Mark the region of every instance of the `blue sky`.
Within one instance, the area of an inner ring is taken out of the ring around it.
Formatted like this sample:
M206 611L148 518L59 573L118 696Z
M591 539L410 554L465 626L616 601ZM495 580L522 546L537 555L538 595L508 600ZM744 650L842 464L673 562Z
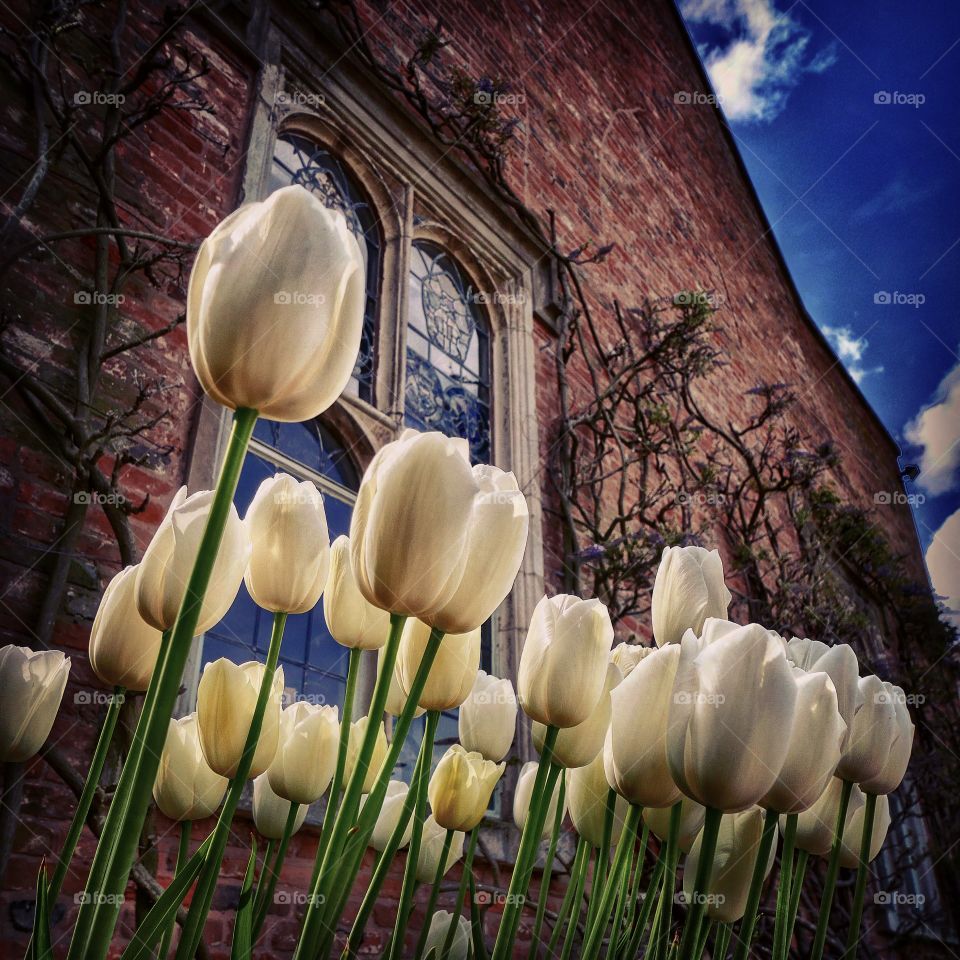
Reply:
M680 0L681 8L805 304L903 450L903 462L921 466L920 478L906 489L915 496L917 526L935 587L954 611L960 610L960 209L960 4L950 0L872 0Z

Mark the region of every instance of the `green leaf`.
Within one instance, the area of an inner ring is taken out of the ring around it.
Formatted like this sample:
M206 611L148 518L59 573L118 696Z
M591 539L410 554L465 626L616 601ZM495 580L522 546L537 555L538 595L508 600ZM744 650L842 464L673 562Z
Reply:
M252 949L253 908L254 904L253 880L256 863L257 845L255 836L251 836L251 849L241 889L239 904L236 914L231 955L231 960L250 960Z
M52 956L49 926L49 907L48 894L49 888L46 875L46 867L44 862L38 872L33 931L28 956L29 960L52 960Z
M482 919L478 905L474 878L472 872L468 878L471 907L471 923L473 950L475 960L487 960L488 956L484 939Z

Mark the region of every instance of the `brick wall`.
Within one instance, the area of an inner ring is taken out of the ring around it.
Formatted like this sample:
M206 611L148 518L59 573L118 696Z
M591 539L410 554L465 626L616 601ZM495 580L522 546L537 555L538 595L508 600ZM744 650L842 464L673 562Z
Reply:
M696 286L718 291L726 301L717 340L729 363L709 404L711 411L737 410L744 392L761 380L788 381L801 397L795 414L814 438L832 438L844 455L837 482L851 502L871 507L874 491L899 489L896 449L819 336L807 322L716 113L709 106L676 104L674 93L702 89L702 80L669 0L645 3L512 0L491 4L428 0L416 6L361 5L361 15L386 53L407 54L420 31L441 15L452 55L473 75L506 79L522 99L520 141L508 164L509 181L538 214L555 209L560 247L573 248L589 239L618 246L604 264L589 268L589 295L601 316L615 297L626 304ZM118 160L118 192L125 223L185 240L201 239L238 202L256 65L254 37L214 14L185 21L184 42L207 59L211 72L195 82L215 112L166 114L142 127ZM28 644L65 509L70 469L56 458L16 392L4 383L0 404L0 580L2 641ZM123 480L130 497L151 499L132 524L141 550L184 476L198 398L181 329L115 362L105 384L107 399L124 402L144 376L168 385L161 398L171 414L149 439L172 452L157 468L128 468ZM56 255L29 260L4 276L5 339L14 355L54 383L69 379L75 347L75 285L62 265L90 268L90 240L58 244ZM100 586L117 570L116 546L102 512L93 508L80 541L55 639L75 658L71 681L52 739L80 766L105 709L81 695L96 687L83 654ZM0 902L0 957L21 955L38 860L58 848L73 806L70 793L44 761L28 764L23 804ZM35 161L34 111L25 90L4 73L0 113L0 193L16 198ZM92 200L76 170L65 164L51 172L24 228L51 233L80 223ZM246 860L247 821L237 822L207 938L213 956L227 956L231 913ZM131 289L125 313L136 330L158 329L184 308L183 284L171 280L156 288L144 283ZM277 905L259 956L288 955L297 929L296 904ZM312 865L314 834L307 828L292 842L283 881L303 891ZM892 540L910 551L915 570L923 568L908 508L888 507L882 519ZM552 362L547 349L538 351L537 400L545 432L556 408ZM136 51L163 8L147 2L133 7L123 41ZM391 919L399 881L393 876L373 917L368 951L374 956ZM159 878L169 877L176 832L159 816L154 824ZM78 878L68 880L54 936L62 938L73 917ZM82 29L91 35L104 28L110 12L96 5L81 9ZM0 15L6 28L19 33L30 18L25 3ZM544 323L537 327L538 346L548 347L553 334ZM78 861L85 865L93 846L86 834Z

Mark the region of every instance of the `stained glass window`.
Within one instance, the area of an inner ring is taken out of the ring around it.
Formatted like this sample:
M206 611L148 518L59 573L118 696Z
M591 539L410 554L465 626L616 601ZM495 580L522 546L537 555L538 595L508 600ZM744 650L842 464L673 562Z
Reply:
M379 225L374 211L359 187L339 159L323 147L299 134L281 133L276 143L268 192L293 184L298 184L315 193L327 207L338 210L344 214L349 227L358 240L366 269L366 298L363 333L358 359L348 391L368 402L373 402L377 308L382 240Z
M415 240L411 253L405 387L405 418L408 424L422 430L434 430L468 439L473 462L490 462L490 337L479 296L452 257L435 243Z

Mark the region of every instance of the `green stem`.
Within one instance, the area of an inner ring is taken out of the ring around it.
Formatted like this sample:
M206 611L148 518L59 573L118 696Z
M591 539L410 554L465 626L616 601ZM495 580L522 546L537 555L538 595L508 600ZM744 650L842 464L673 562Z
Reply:
M778 814L774 809L768 809L765 813L761 837L751 879L744 916L741 921L738 946L735 952L735 960L747 960L755 928L766 867L772 845L776 834Z
M722 815L721 811L707 806L701 841L700 853L694 885L693 903L689 909L680 946L680 960L694 960L700 929L705 911L711 874Z
M697 957L701 957L706 946L710 934L714 926L715 921L709 918L706 923L702 926L700 935L698 941L696 953Z
M616 946L619 954L629 941L636 915L639 883L642 875L649 838L649 826L644 821L642 829L638 855L628 884L625 889L625 900L620 922L621 929Z
M547 947L547 956L551 958L555 957L555 950L565 922L572 908L576 894L577 880L585 866L590 853L589 843L583 837L579 837L564 896L555 921ZM577 902L579 907L579 898Z
M169 725L209 581L232 506L233 497L257 415L256 411L242 408L235 412L230 440L202 538L176 622L162 645L133 739L88 875L87 896L77 915L67 960L103 960L109 948L144 822Z
M832 904L839 868L843 833L846 820L846 815L853 786L852 782L843 781L833 843L821 899L821 904L813 947L811 951L810 960L822 960Z
M231 780L227 797L213 832L211 844L197 882L188 915L175 956L175 960L191 960L196 954L216 886L232 820L246 783L258 744L263 720L271 693L287 616L287 613L274 613L271 637L261 683L247 736L235 776Z
M732 933L732 925L728 923L720 923L712 955L712 960L726 960L726 956Z
M254 903L255 905L261 901L265 878L270 871L270 866L276 847L276 841L269 838L264 851L254 896Z
M48 890L48 901L51 905L56 901L69 868L96 792L116 726L120 710L125 698L125 688L116 685L111 696L108 708L89 767L86 779Z
M191 820L180 821L179 844L173 872L173 879L177 877L183 864L188 860L192 826ZM170 920L165 930L156 956L157 960L166 960L176 920L174 915Z
M412 777L412 784L405 797L400 816L385 846L378 859L369 884L344 948L344 956L354 957L362 944L365 927L401 843L416 802L416 791L414 787L420 782L424 769L429 770L431 759L428 750L427 737L421 743ZM445 842L448 851L453 831L448 831L448 836Z
M654 902L658 901L657 892L662 881L666 868L665 857L659 857L648 887L640 913L635 922L633 930L625 952L625 957L629 960L637 956L653 907Z
M786 960L786 948L785 937L791 892L791 888L798 814L789 814L786 821L776 904L775 924L772 960Z
M254 918L252 932L252 942L256 941L274 897L275 890L287 851L290 839L294 831L295 823L300 807L297 803L290 802L290 807L281 840L277 849L276 856L269 870L266 886L259 892L254 904Z
M643 809L639 805L630 804L614 859L607 879L604 883L599 906L593 920L592 926L588 927L587 936L582 955L585 960L592 960L599 955L602 941L608 924L610 913L619 884L618 880L626 869L635 846L638 827Z
M546 728L542 753L532 792L531 799L512 876L507 898L491 960L506 960L511 956L529 881L535 862L544 823L552 795L552 767L552 755L559 729L551 725Z
M600 900L600 894L606 879L609 868L609 860L616 800L616 792L609 787L605 800L605 811L601 843L595 863L592 877L586 924L587 930L592 926Z
M417 958L422 957L425 949L430 927L430 922L435 911L441 884L455 831L447 829L445 836L444 843L434 876L425 912L425 919L413 955Z
M791 883L791 893L785 938L786 947L785 956L789 953L789 947L792 941L802 888L809 857L809 853L802 849L798 854Z
M465 858L456 900L450 923L440 951L439 960L449 960L449 956L459 924L459 918L463 908L469 878L472 874L472 866L480 829L478 825L472 830ZM431 915L426 915L425 924L429 926Z
M866 799L863 828L850 924L843 960L855 960L860 939L860 932L867 878L877 799L877 795L867 793Z
M427 788L430 770L430 764L428 760L421 768L416 786L416 797L414 811L414 823L406 861L400 899L388 956L389 960L399 960L404 954L404 942L416 885L416 870L422 835L422 831L427 799ZM424 751L426 757L432 757L433 746L440 715L439 711L427 711L426 729L424 736Z
M682 812L682 803L679 801L672 806L671 810L666 848L666 864L655 926L657 937L653 945L653 956L658 960L666 956L672 927L673 910L677 867L679 859L679 834Z
M536 959L539 949L539 939L544 919L549 891L553 865L560 833L564 810L565 796L565 771L561 773L558 801L545 863L541 878L538 896L538 902L529 955L532 960Z
M576 878L576 889L574 899L574 906L568 923L560 960L569 960L575 942L582 909L582 900L587 874L590 867L590 862L595 853L594 849L588 845L588 852L578 876Z

